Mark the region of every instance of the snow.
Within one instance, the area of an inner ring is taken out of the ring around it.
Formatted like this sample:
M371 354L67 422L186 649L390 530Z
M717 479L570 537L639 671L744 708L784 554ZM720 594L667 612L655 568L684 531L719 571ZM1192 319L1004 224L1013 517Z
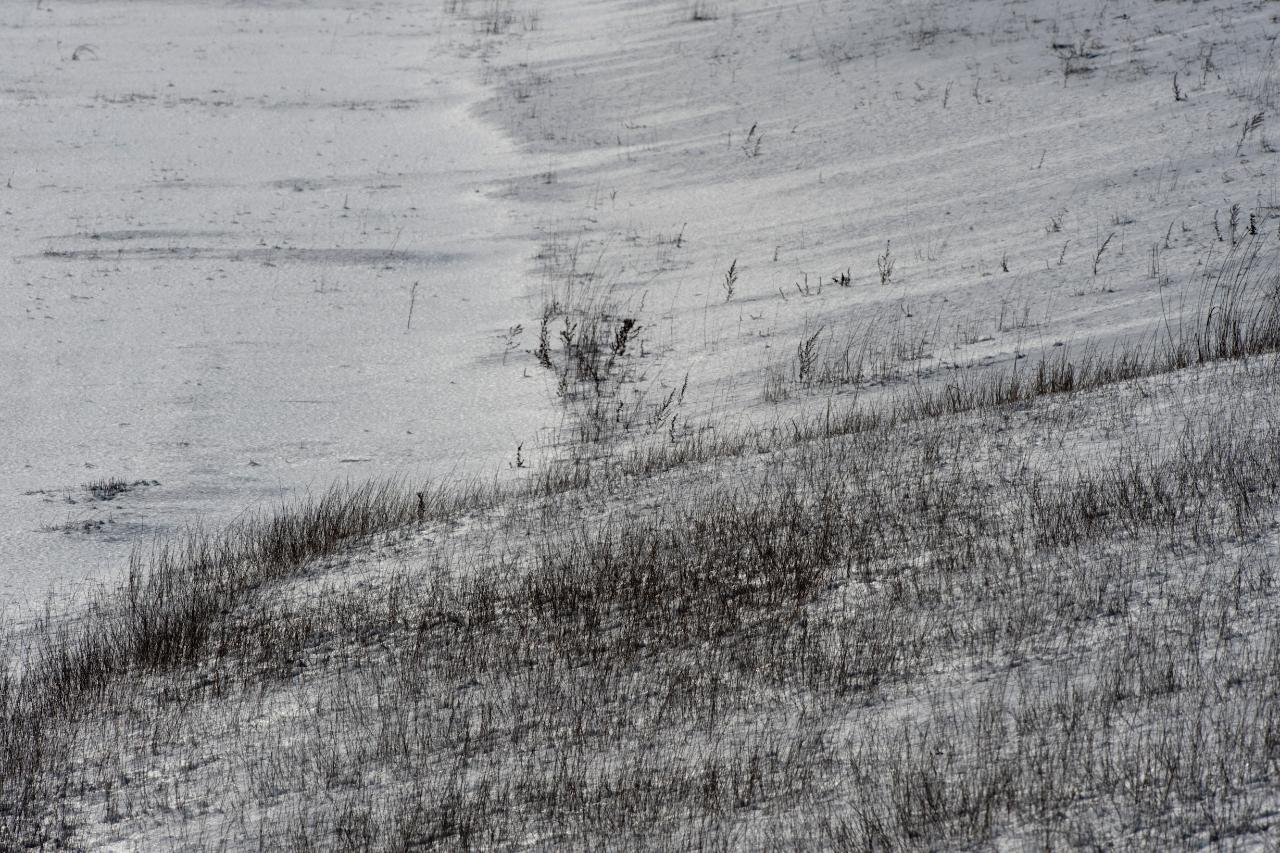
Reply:
M525 271L534 248L495 183L525 162L510 140L471 113L482 94L462 53L473 33L439 9L412 4L68 3L7 3L0 11L3 32L0 149L6 154L0 189L0 250L7 263L0 299L0 360L5 366L0 434L0 600L37 605L52 588L74 595L86 579L116 578L131 548L186 523L220 524L245 511L341 480L390 475L410 481L454 475L494 475L555 416L543 382L526 380L520 359L504 356L506 330L528 318ZM102 478L159 481L106 501L94 501L82 485Z
M772 425L835 394L869 394L1017 358L1045 346L1130 341L1194 312L1208 266L1229 249L1232 206L1274 241L1280 205L1267 130L1245 132L1250 116L1275 107L1275 3L1063 0L857 0L577 0L80 3L46 1L1 7L0 101L6 173L0 178L0 249L9 262L0 297L5 404L0 415L0 594L24 607L117 575L130 548L197 518L212 524L344 477L510 476L517 446L532 465L562 415L553 377L529 354L549 292L578 285L630 310L641 328L629 391L660 399L689 379L671 434L704 420ZM100 754L124 756L162 783L126 822L114 822L98 789L80 799L78 838L91 848L144 849L205 836L230 843L301 809L307 788L267 795L252 787L257 761L281 744L330 744L313 711L343 688L381 703L382 651L297 683L264 675L262 690L199 698L185 729L153 713L152 683L122 679L115 685L139 729L82 727L84 765ZM1254 360L953 419L970 464L1016 476L1030 464L1066 476L1171 442L1189 423L1207 432L1266 392L1275 361ZM701 499L712 484L756 482L770 471L760 458L690 465L605 496L590 491L558 497L548 515L517 505L309 566L246 604L318 609L335 593L409 587L389 579L531 550L529 545L605 517L623 520ZM884 357L886 374L846 385L805 390L792 382L797 344L815 333L824 351L865 340ZM958 670L920 679L887 710L893 722ZM114 476L136 485L109 500L93 500L84 484ZM171 820L164 781L191 809ZM394 785L354 759L376 794ZM140 722L174 734L159 752ZM771 369L791 399L765 399ZM889 247L895 270L882 281L876 263ZM329 652L305 648L308 666Z
M596 273L587 281L636 314L642 338L633 391L658 399L690 377L679 423L740 416L765 424L787 411L763 399L768 375L787 376L799 341L816 332L824 352L866 338L888 366L880 382L1006 362L1045 345L1126 339L1194 307L1207 257L1224 252L1231 207L1273 231L1280 208L1266 129L1242 137L1244 121L1274 105L1276 20L1266 3L824 3L724 2L695 17L689 2L330 3L11 3L0 14L9 47L3 54L6 170L0 195L0 240L8 262L0 313L5 378L0 545L7 566L0 594L23 605L118 573L132 547L197 518L211 525L341 478L507 475L561 421L553 380L530 356L545 295L566 276L556 246ZM83 485L104 477L160 482L102 503L89 500ZM881 284L876 261L889 247L895 271ZM731 263L740 277L729 299L721 285Z
M1231 206L1240 207L1239 235L1252 212L1263 229L1276 230L1274 156L1255 134L1238 147L1242 121L1274 101L1272 40L1279 28L1265 4L1023 3L720 3L710 20L695 20L689 2L590 4L564 0L539 4L542 27L496 64L505 83L485 111L553 165L558 185L545 218L585 246L602 248L622 291L640 294L661 318L669 374L693 367L690 387L715 400L715 413L757 403L763 365L792 357L800 335L822 329L824 342L850 334L925 340L923 370L1010 360L1017 353L1062 341L1108 341L1146 331L1195 302L1207 253L1225 249L1212 225L1216 214L1225 239ZM891 279L881 286L876 261L889 245L895 264ZM719 283L735 260L740 280L728 301ZM1175 72L1186 100L1174 100ZM848 270L851 287L832 284Z

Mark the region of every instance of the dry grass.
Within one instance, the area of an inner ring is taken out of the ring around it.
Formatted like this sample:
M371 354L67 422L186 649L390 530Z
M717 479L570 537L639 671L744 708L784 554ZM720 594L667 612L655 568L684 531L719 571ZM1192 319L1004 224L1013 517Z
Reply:
M118 834L141 845L286 849L738 849L905 849L982 846L1175 848L1262 840L1274 834L1280 764L1280 619L1273 604L1280 468L1276 311L1270 275L1246 252L1213 278L1195 320L1141 348L1041 358L1039 365L907 393L779 430L640 446L609 461L585 456L512 489L457 485L419 492L395 484L345 488L230 529L161 542L133 562L126 584L73 618L50 619L11 639L0 695L0 835L5 845L99 843Z
M1280 745L1276 673L1280 671L1280 623L1271 604L1280 455L1274 367L1260 365L1216 380L1256 398L1230 418L1190 417L1159 453L1138 433L1086 447L1102 397L1066 404L1092 414L1032 410L1023 446L994 451L982 437L1005 416L997 411L797 447L741 480L714 487L697 476L655 488L663 508L581 520L579 493L516 507L485 548L423 554L372 588L339 580L303 596L275 583L233 605L210 634L144 669L60 678L75 701L45 709L38 735L66 749L8 765L13 781L41 779L40 806L66 796L91 815L146 823L176 791L219 812L263 817L218 823L218 839L270 848L382 849L418 846L667 849L794 846L816 849L982 845L1003 837L1070 847L1087 839L1157 849L1266 832ZM30 715L10 713L12 738L29 747ZM1154 403L1112 401L1117 417ZM1185 403L1174 385L1160 394L1174 411Z

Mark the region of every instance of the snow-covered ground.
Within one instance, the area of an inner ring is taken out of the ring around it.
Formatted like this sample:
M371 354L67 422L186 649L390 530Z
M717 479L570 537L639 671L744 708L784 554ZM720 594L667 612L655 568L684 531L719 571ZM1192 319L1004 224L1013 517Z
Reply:
M438 4L338 2L320 3L21 2L1 6L0 249L5 269L0 286L0 601L39 605L52 587L74 594L86 578L117 578L132 546L195 520L216 526L245 511L344 479L499 474L555 415L543 382L524 380L527 364L507 351L507 329L528 317L526 270L534 250L495 184L527 166L516 146L472 109L485 94L467 52L478 37L471 23L446 14ZM85 485L114 478L136 486L107 500L96 498Z
M722 2L596 3L552 0L538 4L540 27L493 60L500 88L485 110L541 158L551 182L528 180L517 191L542 200L546 230L600 264L601 276L642 311L677 380L692 366L691 387L716 390L715 402L758 403L764 366L790 359L801 336L822 330L817 343L830 350L869 338L888 367L910 377L968 364L1006 361L1031 348L1084 339L1103 341L1147 331L1195 305L1203 263L1250 228L1275 232L1280 203L1266 118L1280 92L1274 52L1276 13L1269 3L1029 2ZM736 285L726 293L726 273L736 261ZM1263 125L1245 128L1261 112Z
M27 604L89 577L113 577L134 545L196 519L217 525L251 508L344 478L504 473L559 422L554 378L534 360L540 318L568 285L639 325L624 392L640 414L689 380L675 427L746 412L755 422L776 419L779 399L860 388L1012 359L1039 347L1148 334L1196 305L1204 262L1250 230L1275 231L1279 200L1265 118L1277 95L1274 12L1268 3L1046 3L486 2L440 3L27 3L5 6L3 230L3 495L4 597ZM103 502L84 487L107 478L146 483ZM814 336L810 366L801 372L796 346ZM547 324L553 344L572 319Z
M1038 349L1084 357L1207 321L1206 289L1229 256L1248 284L1274 286L1280 207L1271 117L1280 95L1278 4L1256 0L443 0L427 3L39 3L4 8L4 150L14 152L0 195L4 280L3 542L8 597L26 603L120 571L128 548L198 517L212 523L344 477L546 473L549 441L584 435L561 456L593 474L479 499L446 490L440 511L353 548L309 516L227 547L244 565L173 561L120 612L107 603L72 621L68 655L50 630L48 656L12 654L29 678L5 705L0 790L50 794L10 813L15 834L98 849L429 846L533 848L1191 847L1275 838L1280 626L1274 605L1278 485L1275 339L1239 359L1006 404L911 409L862 429L828 427L855 398L865 414L972 387L981 367L1035 364ZM585 428L555 434L567 413Z

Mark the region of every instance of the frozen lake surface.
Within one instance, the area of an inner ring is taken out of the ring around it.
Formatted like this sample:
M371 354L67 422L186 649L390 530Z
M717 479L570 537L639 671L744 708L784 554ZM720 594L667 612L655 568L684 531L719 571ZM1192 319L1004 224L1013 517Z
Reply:
M441 10L401 3L291 4L9 3L0 10L1 109L0 246L6 266L0 291L0 359L4 365L0 443L0 601L38 605L53 589L74 595L88 579L118 578L134 545L198 519L209 525L341 479L393 476L407 479L500 472L554 415L543 381L525 378L520 359L504 358L506 330L529 317L525 271L534 248L521 233L497 182L524 166L510 141L472 116L483 91L472 82ZM113 477L134 486L116 495L87 486Z

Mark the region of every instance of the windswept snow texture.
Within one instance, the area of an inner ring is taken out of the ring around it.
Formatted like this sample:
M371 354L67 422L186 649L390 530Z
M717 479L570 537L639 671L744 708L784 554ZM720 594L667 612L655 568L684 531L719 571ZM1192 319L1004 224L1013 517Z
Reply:
M9 597L38 598L49 585L112 572L132 544L198 516L218 523L247 508L343 477L507 471L561 420L555 376L533 357L543 316L554 345L584 304L635 324L622 382L567 412L643 430L647 404L677 400L661 421L674 437L707 421L777 422L795 406L1014 361L1041 348L1099 346L1172 330L1198 307L1206 264L1254 231L1274 236L1279 225L1272 124L1280 87L1275 3L1096 0L777 2L758 0L463 0L329 4L23 3L4 7L4 110L0 237L9 265L4 281L3 547ZM87 505L83 484L108 476L161 483Z
M522 167L510 143L470 108L483 94L449 32L472 33L439 9L399 3L22 3L0 7L1 150L0 197L0 363L4 364L0 423L0 602L38 604L52 587L74 595L86 578L117 578L132 547L193 520L217 525L247 510L340 480L392 475L406 480L504 470L519 443L532 444L553 414L544 384L523 378L524 364L507 357L507 330L532 313L523 298L531 244L521 238L495 182ZM86 485L112 478L142 485L99 500Z
M796 344L815 332L825 390L853 390L839 369L843 354L863 355L864 381L938 378L965 366L1004 363L1045 346L1134 339L1194 313L1209 253L1220 255L1252 227L1274 236L1278 223L1274 113L1280 91L1276 62L1277 6L1267 2L963 2L876 0L861 2L608 2L538 1L540 29L499 57L499 89L486 110L545 162L555 181L545 189L547 230L585 257L603 256L603 276L660 322L669 380L691 368L689 406L701 394L713 411L759 403L766 383L796 386ZM722 284L734 263L737 281L730 296Z

